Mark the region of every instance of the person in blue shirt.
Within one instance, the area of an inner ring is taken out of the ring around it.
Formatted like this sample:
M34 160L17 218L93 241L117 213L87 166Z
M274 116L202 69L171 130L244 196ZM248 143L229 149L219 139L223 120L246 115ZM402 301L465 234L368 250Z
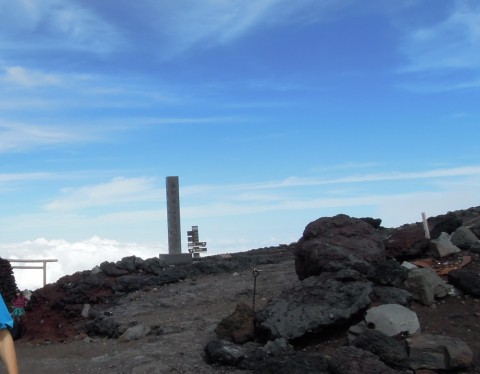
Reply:
M1 295L0 296L0 358L5 366L8 374L18 374L18 367L15 348L13 340L8 327L13 328L13 320L5 304Z

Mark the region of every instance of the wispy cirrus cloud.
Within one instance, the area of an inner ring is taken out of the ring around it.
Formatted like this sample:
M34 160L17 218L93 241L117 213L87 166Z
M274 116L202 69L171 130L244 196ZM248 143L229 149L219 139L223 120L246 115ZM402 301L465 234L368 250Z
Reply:
M86 136L75 131L69 130L65 127L59 127L44 125L34 125L19 123L14 123L0 120L0 153L5 152L19 151L32 148L77 142L86 140Z
M414 28L405 32L404 39L399 48L399 52L406 58L404 65L396 71L402 75L403 81L396 86L400 89L421 94L427 94L441 92L466 91L478 90L480 86L480 4L473 0L457 0L449 3L443 19L432 24ZM408 77L415 77L410 81Z
M2 0L2 21L0 25L0 48L10 52L14 52L20 49L27 50L55 50L59 49L68 50L83 50L103 54L109 51L121 42L121 37L115 28L94 13L74 1L68 0L45 0L40 2L31 0L18 1L14 0ZM12 36L15 36L16 43L11 43ZM22 44L17 43L22 38Z
M411 82L405 81L397 86L400 88L419 93L428 93L473 90L480 88L480 6L478 2L467 0L452 2L450 11L443 20L432 25L414 29L413 31L407 32L404 41L399 50L406 58L406 64L398 71L403 74L415 74L415 80Z
M403 69L407 72L414 72L448 70L480 70L480 6L478 2L468 1L456 1L453 10L447 18L441 22L430 26L416 29L407 35L401 50L407 57L409 61L408 65Z
M312 203L311 197L306 197L297 201L296 195L285 192L280 194L281 190L295 190L299 188L307 188L332 185L345 186L356 184L395 181L426 180L432 181L436 179L445 181L452 180L458 177L480 177L480 166L467 166L455 168L437 169L420 172L406 172L354 175L331 179L291 177L280 181L261 182L257 183L228 185L194 185L181 188L182 197L193 203L203 203L207 201L214 206L220 207L227 203L228 210L234 211L229 204L241 204L244 208L233 209L249 211L256 208L247 204L263 205L266 210L276 210L280 207L286 207L290 201L305 202L304 208ZM133 203L157 201L163 201L165 197L165 189L156 185L155 179L144 177L127 178L123 177L115 177L109 181L97 184L62 189L61 195L43 206L48 211L71 211L80 210L92 207L118 206ZM349 196L347 191L343 197L318 199L322 204L343 206L357 201L357 205L366 202L369 197ZM206 211L215 212L210 206ZM340 204L341 199L346 202Z
M148 178L130 178L116 177L108 182L94 185L90 185L77 188L65 188L61 191L62 195L48 203L43 207L48 210L76 210L94 207L108 206L132 203L132 202L153 201L160 201L165 195L164 190L160 190L155 187L152 179Z
M62 79L57 75L45 73L37 70L29 70L19 66L12 66L4 69L4 75L0 77L0 82L3 82L5 84L9 84L27 87L50 86L57 86L62 84Z

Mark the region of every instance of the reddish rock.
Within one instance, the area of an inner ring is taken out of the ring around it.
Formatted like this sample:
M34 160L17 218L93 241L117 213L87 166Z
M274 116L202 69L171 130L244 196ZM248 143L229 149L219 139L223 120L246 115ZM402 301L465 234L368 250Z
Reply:
M428 251L430 240L425 237L425 232L422 224L416 224L404 225L396 229L384 240L385 249L387 257L392 257L398 260L406 260L419 257L423 255Z
M220 322L215 330L217 337L221 339L240 344L253 340L255 332L255 318L253 309L248 305L244 303L239 303L236 308L235 312L225 318Z

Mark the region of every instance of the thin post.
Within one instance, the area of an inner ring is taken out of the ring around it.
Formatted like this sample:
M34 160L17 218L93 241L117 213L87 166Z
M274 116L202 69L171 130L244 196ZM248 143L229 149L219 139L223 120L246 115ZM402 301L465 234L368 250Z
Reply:
M423 225L425 233L425 238L430 239L430 234L429 230L428 223L425 212L421 212L422 216Z
M43 261L43 285L45 288L46 282L46 261Z

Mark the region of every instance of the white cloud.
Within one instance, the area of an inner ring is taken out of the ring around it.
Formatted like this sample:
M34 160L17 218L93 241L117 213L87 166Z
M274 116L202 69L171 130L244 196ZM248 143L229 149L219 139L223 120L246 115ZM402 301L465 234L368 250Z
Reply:
M5 73L3 77L0 77L0 82L13 84L26 87L49 86L57 86L62 84L62 79L57 75L52 74L48 74L38 71L29 70L19 66L15 66L11 67L5 68Z
M0 174L0 184L13 183L13 182L26 181L42 180L47 179L51 179L54 175L54 174L43 172L35 172L33 173L4 173Z
M401 50L409 59L409 63L404 71L411 72L419 72L437 70L455 70L472 69L476 71L480 70L480 8L478 3L470 1L456 1L454 9L447 19L429 27L417 29L408 35Z
M29 0L3 0L2 13L2 21L0 25L0 44L11 50L26 48L30 50L47 49L86 50L102 54L111 50L122 41L116 29L92 12L70 0L45 0L41 1ZM10 41L14 35L17 41L21 38L24 42L22 47L15 43Z
M76 188L67 188L62 191L62 196L52 201L45 205L46 210L72 210L103 206L124 204L133 202L148 201L159 201L164 194L162 190L156 189L151 178L129 178L117 177L106 183Z
M0 152L15 151L34 147L63 144L87 140L85 136L81 136L74 131L63 128L45 125L33 125L18 123L6 122L0 120Z
M3 259L57 259L58 262L47 262L47 283L54 282L64 275L69 275L78 271L89 270L105 261L115 262L125 257L134 255L143 259L158 257L159 253L168 253L168 251L158 243L143 244L131 243L123 243L95 236L85 240L76 242L70 242L60 239L51 239L39 238L35 240L20 243L0 244L0 250ZM17 286L22 289L35 289L43 286L43 271L39 269L14 269ZM12 262L12 266L25 266L26 264ZM37 263L28 263L28 265L43 266Z
M186 187L184 190L187 194L202 193L219 193L222 191L229 193L233 191L275 189L292 188L296 187L317 186L335 184L354 184L368 182L397 181L407 180L455 177L480 175L480 166L464 166L462 167L437 169L415 172L396 172L384 173L358 174L336 178L319 178L289 177L280 181L263 182L247 184L227 185L217 186L211 185Z

